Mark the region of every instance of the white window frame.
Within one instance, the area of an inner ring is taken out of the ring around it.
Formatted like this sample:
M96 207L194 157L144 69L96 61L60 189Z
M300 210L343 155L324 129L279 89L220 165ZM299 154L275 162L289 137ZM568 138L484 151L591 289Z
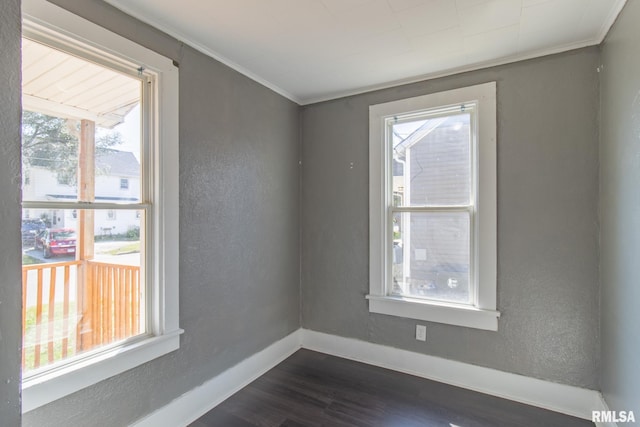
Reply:
M150 282L147 301L148 319L147 334L119 345L92 351L67 363L38 375L29 377L22 382L22 413L27 412L178 349L180 337L179 319L178 264L179 257L178 240L178 71L171 60L107 30L44 0L23 0L23 34L31 38L55 39L61 45L83 50L87 55L98 54L121 64L138 67L142 64L147 72L154 74L152 93L157 94L149 102L154 119L151 127L149 169L152 184L149 193L153 204L146 269Z
M370 126L369 154L370 286L369 299L369 312L487 330L497 330L500 313L496 309L497 285L497 247L496 162L496 82L488 83L369 106ZM477 110L477 126L472 148L475 170L475 210L472 215L471 236L472 251L470 287L473 298L471 304L461 304L391 295L389 280L392 262L390 247L392 243L391 214L393 208L391 151L386 129L387 120L397 116L445 107L475 103Z

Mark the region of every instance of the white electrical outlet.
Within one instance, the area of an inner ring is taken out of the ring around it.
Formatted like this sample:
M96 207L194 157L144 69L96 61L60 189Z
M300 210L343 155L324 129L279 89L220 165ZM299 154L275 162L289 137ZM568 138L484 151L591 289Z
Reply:
M416 325L416 340L422 341L426 341L426 326L424 325Z

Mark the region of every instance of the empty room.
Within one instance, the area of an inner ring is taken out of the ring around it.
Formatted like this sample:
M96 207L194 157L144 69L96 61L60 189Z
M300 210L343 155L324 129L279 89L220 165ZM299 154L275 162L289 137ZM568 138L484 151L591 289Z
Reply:
M0 5L0 218L3 246L0 258L0 427L114 427L483 426L622 426L640 423L640 285L640 48L640 0L1 0Z

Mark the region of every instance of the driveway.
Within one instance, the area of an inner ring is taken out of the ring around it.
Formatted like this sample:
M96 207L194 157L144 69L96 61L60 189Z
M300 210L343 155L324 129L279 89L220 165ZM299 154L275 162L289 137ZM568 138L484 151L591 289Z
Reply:
M132 243L131 241L108 241L106 242L96 242L94 247L95 259L99 261L116 263L126 265L139 265L140 253L129 253L116 255L112 255L107 252ZM54 262L63 262L75 260L75 254L69 255L55 255L49 258L44 258L42 249L36 249L32 247L23 247L23 253L40 261L49 263Z
M71 261L75 260L75 254L67 255L56 255L49 258L44 258L42 249L31 248L23 251L23 253L38 260L42 262L62 262Z

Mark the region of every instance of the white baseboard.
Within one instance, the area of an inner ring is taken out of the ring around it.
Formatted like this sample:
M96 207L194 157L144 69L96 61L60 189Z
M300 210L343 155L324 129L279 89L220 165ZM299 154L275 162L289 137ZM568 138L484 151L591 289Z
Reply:
M603 403L600 392L542 380L511 373L408 351L354 339L325 334L309 330L303 330L301 347L320 352L345 358L425 378L511 400L585 419L591 420L593 410L601 410Z
M289 335L174 400L165 406L134 423L134 427L154 427L160 425L185 426L194 421L288 357L300 348L304 348L401 372L562 413L591 421L592 411L607 411L608 407L599 392L547 381L413 352L354 339L341 337L304 329L299 329ZM596 423L596 427L618 427L613 423Z
M168 404L134 423L135 427L175 426L186 426L268 371L295 352L300 348L302 329L298 329L289 335L246 359L229 369L179 397Z

